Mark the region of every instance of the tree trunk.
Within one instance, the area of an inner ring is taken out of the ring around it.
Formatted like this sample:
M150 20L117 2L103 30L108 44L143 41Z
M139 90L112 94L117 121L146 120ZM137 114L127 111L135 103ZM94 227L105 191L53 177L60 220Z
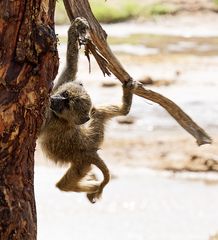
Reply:
M57 74L58 64L58 56L56 48L56 36L54 32L54 18L55 0L1 0L0 3L0 240L29 240L36 239L36 212L34 194L33 178L34 174L34 155L37 133L42 123L43 115L48 99L49 93L52 87L52 82Z

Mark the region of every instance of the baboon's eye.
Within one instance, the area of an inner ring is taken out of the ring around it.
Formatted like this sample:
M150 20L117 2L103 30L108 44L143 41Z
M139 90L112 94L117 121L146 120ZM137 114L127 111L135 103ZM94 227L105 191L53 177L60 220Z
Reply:
M67 99L69 98L69 95L67 91L66 91L62 93L61 96Z

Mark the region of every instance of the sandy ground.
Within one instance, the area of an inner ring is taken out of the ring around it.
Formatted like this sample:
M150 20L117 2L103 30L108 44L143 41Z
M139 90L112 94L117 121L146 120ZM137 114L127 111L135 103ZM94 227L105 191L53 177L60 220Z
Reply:
M104 195L102 200L94 205L91 205L85 198L84 194L68 193L63 193L54 188L53 184L60 177L63 172L54 168L37 167L36 172L36 192L38 212L38 239L42 240L51 239L59 239L70 240L74 239L83 240L105 239L110 240L128 239L135 240L203 240L207 239L214 234L217 229L217 213L216 209L218 197L217 187L200 182L190 181L186 182L183 178L179 178L170 173L161 172L161 174L151 171L143 167L131 168L117 165L111 169L113 174L120 177L113 179L105 190Z
M105 239L116 240L128 239L135 240L207 240L218 231L218 213L217 209L218 195L218 156L218 106L217 90L218 86L218 58L215 54L211 56L205 55L197 56L190 54L162 54L137 56L123 52L116 54L135 79L139 80L149 75L152 79L170 80L171 84L167 86L147 86L173 100L180 106L210 134L213 139L213 144L198 147L194 139L179 126L161 107L146 100L135 97L131 112L127 119L115 119L108 124L104 145L99 152L111 170L112 180L106 188L101 201L91 206L82 194L68 193L61 193L54 187L55 183L61 176L65 169L58 169L46 159L38 147L36 153L36 192L39 229L38 240L59 239L70 240L74 239L79 240ZM78 78L83 81L95 104L119 102L121 97L121 87L114 78L104 78L93 61L92 64L92 74L88 74L88 64L85 58L81 56ZM149 30L153 26L157 26L160 35L167 29L167 34L174 33L179 29L183 29L182 34L188 37L192 34L202 34L206 28L205 38L212 33L218 37L217 27L214 21L210 24L209 17L205 19L201 32L197 20L192 20L192 27L188 26L178 18L174 21L167 19L144 23L143 31ZM108 32L115 32L119 25L105 26ZM65 45L60 45L60 55L62 64L65 49ZM102 82L115 83L114 87L102 88ZM61 33L66 32L66 28L56 29ZM125 120L129 120L132 124L120 124ZM128 23L124 28L128 35ZM217 18L214 14L211 18Z

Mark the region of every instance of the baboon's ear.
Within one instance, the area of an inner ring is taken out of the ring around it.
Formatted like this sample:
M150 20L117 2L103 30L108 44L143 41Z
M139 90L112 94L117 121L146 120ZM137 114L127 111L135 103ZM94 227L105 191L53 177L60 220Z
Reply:
M90 112L90 116L93 116L96 112L96 108L94 107L93 106Z

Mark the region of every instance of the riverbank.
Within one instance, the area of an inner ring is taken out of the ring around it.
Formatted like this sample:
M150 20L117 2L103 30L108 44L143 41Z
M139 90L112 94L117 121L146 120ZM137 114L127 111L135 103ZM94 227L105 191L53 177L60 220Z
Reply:
M189 15L193 16L199 13L206 14L212 14L218 12L218 4L217 0L190 0L186 1L178 0L121 0L118 2L115 0L106 1L98 0L91 0L90 3L93 12L96 18L102 23L114 23L131 20L145 21L165 16L180 16ZM67 17L63 2L59 1L56 6L55 22L59 25L69 23L68 17Z

